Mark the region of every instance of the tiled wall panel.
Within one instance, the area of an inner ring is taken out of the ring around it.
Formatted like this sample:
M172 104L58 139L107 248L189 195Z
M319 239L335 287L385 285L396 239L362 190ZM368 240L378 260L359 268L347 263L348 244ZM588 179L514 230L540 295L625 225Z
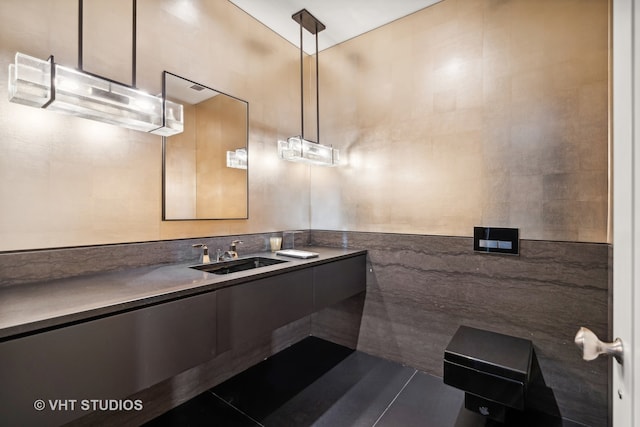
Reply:
M583 361L572 339L580 326L587 326L603 339L610 338L610 297L612 248L605 244L576 243L522 240L520 256L493 255L474 253L471 238L403 234L312 230L296 234L296 248L307 244L364 249L368 250L367 271L367 291L307 317L305 332L376 355L401 362L441 377L444 349L460 324L464 324L530 339L534 344L547 384L553 388L563 416L593 426L607 425L607 360L601 359L588 363ZM198 261L198 252L190 245L202 240L186 239L182 240L0 254L0 285L10 285L159 263ZM246 242L238 248L242 254L267 250L269 233L249 235L238 235L204 239L210 248L224 247L236 237ZM201 384L180 384L182 400L194 395L195 389L212 383L207 380ZM164 399L170 383L148 392L146 399ZM173 407L168 400L155 410Z
M240 255L270 250L269 236L281 236L283 232L269 233L234 235L227 236L121 244L40 250L8 252L0 253L0 286L19 285L23 283L38 282L114 270L169 263L190 262L199 263L202 250L191 246L194 244L207 244L211 258L215 257L217 249L228 250L233 240L240 239L243 243L237 245L237 250ZM295 233L295 245L300 246L308 242L309 232ZM288 240L285 244L290 245L292 241Z
M472 238L327 231L313 231L310 237L313 244L367 249L370 266L367 279L367 290L358 341L359 350L401 362L435 375L442 376L444 350L459 325L466 325L529 339L533 342L547 384L553 388L563 416L593 426L602 426L607 424L607 359L599 359L588 363L583 361L572 339L580 326L587 326L603 339L609 336L608 308L609 266L609 246L604 244L572 243L522 240L520 256L493 255L474 253Z

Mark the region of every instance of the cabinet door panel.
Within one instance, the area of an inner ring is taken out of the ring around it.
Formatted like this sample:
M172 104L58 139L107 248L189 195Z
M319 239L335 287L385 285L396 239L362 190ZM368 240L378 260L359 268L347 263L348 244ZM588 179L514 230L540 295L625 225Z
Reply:
M313 275L311 269L305 269L254 281L218 291L218 338L217 347L219 353L232 348L237 344L258 338L284 325L308 315L312 312L312 285Z
M207 293L32 335L0 343L0 413L6 425L58 425L88 413L81 406L82 400L99 399L123 399L132 394L199 364L215 356L216 308L216 293ZM44 399L46 409L39 411L34 410L34 401ZM63 410L51 408L59 399L67 402Z
M366 257L362 255L321 265L314 267L314 310L316 311L364 291L366 288Z

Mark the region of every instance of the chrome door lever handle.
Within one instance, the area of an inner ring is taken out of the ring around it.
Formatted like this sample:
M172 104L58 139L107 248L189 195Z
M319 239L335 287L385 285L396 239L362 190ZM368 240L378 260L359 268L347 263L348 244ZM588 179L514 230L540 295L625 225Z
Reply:
M601 354L612 356L616 359L618 363L623 364L623 344L621 339L617 338L611 343L607 343L600 341L596 335L592 331L585 327L581 327L575 337L574 341L579 348L582 349L584 360L588 361L596 359Z

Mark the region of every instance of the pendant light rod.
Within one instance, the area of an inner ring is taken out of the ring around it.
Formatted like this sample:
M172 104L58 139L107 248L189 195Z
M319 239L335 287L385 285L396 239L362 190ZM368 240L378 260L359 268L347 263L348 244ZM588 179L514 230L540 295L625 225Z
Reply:
M83 0L78 0L78 69L83 71Z
M320 118L319 109L319 57L318 40L317 21L316 23L315 41L316 53L316 122L317 138L316 142L320 144L320 133L319 116Z
M132 6L133 10L132 11L132 87L136 87L137 55L136 56L137 46L137 0L132 0L133 5Z
M292 15L292 19L300 24L300 69L301 91L301 136L304 140L304 64L303 35L303 28L315 36L316 58L316 111L317 143L319 143L319 88L318 45L318 33L327 27L304 8L298 12Z
M301 134L287 138L287 140L278 140L278 153L281 158L288 161L305 163L309 164L332 167L340 164L339 150L335 149L331 146L323 145L319 143L320 138L319 113L319 61L318 32L327 28L306 10L302 10L292 15L293 19L300 24L300 72L301 94ZM315 72L316 86L316 108L317 140L313 141L305 139L304 134L304 68L303 27L312 34L315 35L315 43L316 53L315 64L316 68Z
M304 77L303 57L303 28L302 21L300 21L300 79L301 101L301 136L303 139L305 135L304 130L304 82L303 75Z

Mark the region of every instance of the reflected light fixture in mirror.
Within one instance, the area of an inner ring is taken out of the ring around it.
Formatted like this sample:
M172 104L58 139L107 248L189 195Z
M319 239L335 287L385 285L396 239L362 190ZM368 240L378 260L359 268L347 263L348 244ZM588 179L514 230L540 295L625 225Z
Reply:
M215 90L205 85L165 71L163 75L164 99L183 105L184 131L179 134L163 138L163 220L247 219L248 212L248 102Z
M242 169L247 169L247 152L245 148L240 148L233 151L227 151L227 167L231 168Z
M82 71L82 22L83 0L79 0L78 70L55 64L53 55L44 61L18 52L15 56L15 62L9 65L8 84L9 101L29 106L46 109L111 124L130 129L167 136L182 132L182 106L171 102L165 103L161 97L151 95L132 86L128 86L99 76ZM135 63L136 51L134 42L132 48L132 81L135 86ZM136 0L133 0L133 39L135 42Z
M324 166L337 166L339 163L339 151L330 146L320 144L319 101L318 33L327 27L319 21L305 9L304 9L292 15L292 19L300 24L300 60L301 106L301 135L289 137L286 141L282 140L278 140L278 151L280 158L286 160ZM315 36L316 52L316 119L317 141L312 141L305 138L304 127L304 71L303 67L304 63L303 40L303 28Z

